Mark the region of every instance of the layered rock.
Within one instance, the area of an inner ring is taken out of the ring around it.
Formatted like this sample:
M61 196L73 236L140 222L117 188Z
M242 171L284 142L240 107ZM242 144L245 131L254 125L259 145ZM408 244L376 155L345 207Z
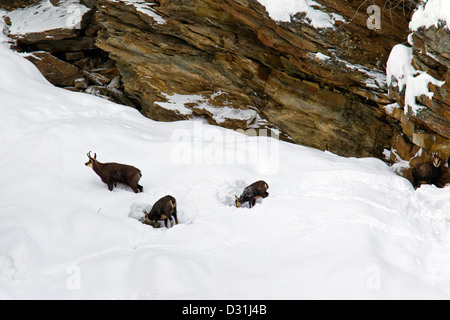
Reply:
M234 129L264 128L279 129L283 139L346 156L382 156L383 149L392 149L391 161L415 159L421 147L430 151L441 150L447 155L449 134L447 88L450 35L445 25L416 29L412 36L413 50L412 64L416 71L426 72L438 81L445 82L442 86L430 85L429 89L434 95L416 97L417 103L425 108L419 112L405 112L405 90L391 86L388 91L385 76L385 66L392 48L398 43L404 42L410 32L408 26L416 1L404 1L402 7L391 1L379 0L363 3L333 0L316 0L317 6L311 7L329 20L319 28L307 13L298 13L283 21L276 21L257 0L152 0L71 0L64 2L53 0L54 8L74 2L83 7L80 21L56 29L12 35L19 43L19 49L34 53L28 56L54 84L74 90L90 93L138 108L145 115L156 120L169 121L202 117L211 123ZM381 29L367 28L369 16L367 7L374 4L381 8ZM13 3L15 8L44 2L24 0ZM1 0L4 8L13 5ZM67 71L57 76L62 69Z
M71 64L66 62L59 59L47 52L42 51L40 52L35 52L32 54L26 56L27 59L34 63L45 77L49 81L53 84L64 87L75 86L75 82L79 79L85 77L82 71Z
M157 120L169 121L197 116L202 108L202 102L186 105L182 112L161 107L175 94L203 96L203 101L214 101L212 107L257 111L263 126L276 127L294 142L347 156L381 156L383 149L388 148L394 131L380 105L390 102L386 87L383 66L392 47L407 36L408 19L401 7L383 11L384 26L380 31L368 30L366 8L340 1L318 1L323 7L319 9L329 15L335 26L327 29L315 29L303 14L297 14L288 22L275 22L256 0L228 0L220 1L204 0L119 1L97 0L97 20L102 28L96 45L108 52L117 63L124 81L126 93L138 101L145 115ZM199 113L211 122L216 122L207 112ZM380 6L384 8L384 1L378 1ZM220 93L221 99L213 99Z
M418 102L422 105L427 107L421 112L411 115L414 120L428 129L447 139L450 139L450 98L448 95L450 92L450 61L450 31L446 25L439 28L434 27L427 29L423 28L413 33L413 67L418 71L423 71L439 81L444 82L442 86L430 85L429 90L433 95L431 99L426 96L418 97ZM450 140L446 143L446 148L450 148ZM450 157L450 150L444 150Z
M41 0L0 0L0 8L2 8L8 11L14 10L20 8L22 8L38 4Z
M12 22L10 30L12 37L20 41L21 43L31 45L43 42L54 42L62 40L79 38L82 29L86 28L91 18L91 10L79 2L79 0L56 0L54 1L40 1L34 5L12 11L8 15Z
M412 27L412 34L410 35L411 55L406 69L410 69L409 71L393 76L390 92L397 102L397 108L390 109L387 113L399 121L402 129L401 133L397 134L392 143L392 161L407 161L410 165L403 173L407 178L410 174L410 168L416 164L430 159L430 154L434 152L440 152L443 159L447 160L450 155L450 65L450 29L447 21L436 19L436 23L429 26ZM422 77L424 90L416 89ZM445 169L446 175L441 184L450 181L447 171ZM412 26L416 23L413 16ZM409 50L406 46L404 50Z
M107 54L96 47L97 32L99 28L95 22L92 9L82 3L78 0L24 1L14 2L14 6L10 4L6 0L0 1L0 5L9 10L16 9L6 14L10 30L9 36L16 40L15 50L25 52L24 56L34 64L50 82L57 86L71 90L89 93L123 104L135 107L137 106L124 94L119 72L114 61L108 58Z

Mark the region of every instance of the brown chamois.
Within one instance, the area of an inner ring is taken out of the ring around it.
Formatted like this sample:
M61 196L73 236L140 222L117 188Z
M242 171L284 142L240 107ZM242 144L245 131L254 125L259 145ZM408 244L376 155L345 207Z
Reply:
M415 166L412 171L413 181L413 186L416 188L420 187L421 184L433 184L437 186L442 174L441 169L442 159L441 161L439 153L433 153L433 160L427 162L421 163Z
M91 151L87 154L89 161L85 165L93 169L94 171L108 187L110 191L120 183L127 185L136 193L143 192L143 187L140 185L138 183L142 175L140 170L132 166L115 163L100 163L96 158L97 156L95 152L94 157L91 156Z
M178 224L177 213L177 203L175 198L169 195L161 199L156 202L150 212L150 213L145 212L145 218L148 223L155 221L156 222L164 219L165 227L169 229L168 225L169 219L172 227L174 226L173 222L172 217L175 219L175 223Z
M262 198L266 198L270 195L267 191L269 187L267 183L263 181L259 181L245 188L243 194L238 198L236 195L236 205L239 209L244 203L249 202L249 208L251 208L255 206L256 202L257 199Z

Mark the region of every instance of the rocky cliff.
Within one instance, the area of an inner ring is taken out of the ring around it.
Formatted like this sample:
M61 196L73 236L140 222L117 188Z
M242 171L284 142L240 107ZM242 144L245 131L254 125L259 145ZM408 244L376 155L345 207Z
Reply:
M402 128L402 134L406 136L410 142L430 152L441 151L446 159L450 154L450 112L450 100L448 96L450 85L448 81L450 77L450 31L446 26L439 27L422 28L411 34L412 45L405 48L411 48L410 66L412 75L411 80L426 76L430 80L425 83L427 89L425 94L413 96L414 101L408 104L408 85L401 86L394 75L390 90L390 95L398 103L398 107L387 112L399 121ZM414 154L403 154L403 158L409 160ZM411 91L413 90L414 82L410 82ZM396 78L407 77L404 73Z
M390 84L389 91L390 97L394 98L396 103L395 107L387 108L387 113L398 121L401 127L401 131L395 134L391 144L392 153L391 158L392 162L406 161L411 166L429 159L432 152L440 152L442 159L448 159L450 155L450 99L449 95L450 87L450 26L445 17L450 15L450 6L448 2L433 0L422 4L412 18L410 26L411 32L408 43L400 47L400 51L407 52L407 59L403 59L403 70L399 72L389 72L390 67L396 69L396 65L388 66L388 75ZM397 57L399 49L391 54L392 64L398 64ZM442 184L450 180L447 170L444 170L445 174ZM410 170L407 166L403 173L406 177L410 178Z
M5 15L5 21L9 26L9 36L16 41L12 49L26 53L24 56L36 65L46 78L55 85L71 90L89 93L123 104L135 107L137 106L124 94L118 70L115 61L109 59L108 54L96 47L97 32L99 28L94 18L95 11L82 4L79 0L22 0L16 1L0 0L0 18Z
M410 114L403 112L404 93L392 86L388 88L385 75L386 64L393 46L406 42L412 13L417 5L416 1L397 1L379 0L361 3L352 1L324 0L308 1L308 12L294 14L286 19L275 17L262 4L266 1L246 0L82 0L83 5L88 8L77 27L61 31L61 38L48 39L48 32L16 35L21 51L45 51L29 56L43 70L48 67L47 76L53 75L52 67L62 62L71 74L68 84L53 80L58 85L103 96L140 109L143 114L153 119L163 121L197 118L203 118L211 123L234 129L264 128L278 129L283 139L346 156L382 156L384 149L393 149L392 160L399 160L393 155L405 152L410 159L422 146L432 149L449 137L445 86L432 88L436 93L431 100L426 96L417 98L427 109L422 113ZM414 66L431 74L442 81L448 79L448 51L447 28L421 29L414 33ZM370 27L372 16L369 5L375 5L380 9L377 28ZM399 108L383 108L397 101ZM61 6L60 1L53 1L55 7Z
M0 8L10 11L15 9L27 7L38 4L41 0L0 0Z
M108 52L117 63L128 94L138 101L144 114L156 120L184 119L199 116L205 117L212 123L217 123L214 115L227 107L248 111L249 118L237 119L218 123L232 128L263 127L278 127L286 138L298 143L347 156L381 156L382 150L389 147L393 130L379 104L388 102L383 66L392 47L407 36L408 17L402 9L389 8L383 11L384 27L376 32L367 28L367 13L356 5L340 1L317 1L322 5L320 11L325 13L333 24L326 28L315 28L303 14L297 14L288 22L275 22L263 6L255 0L197 0L147 1L138 5L129 1L116 1L98 0L97 20L101 28L96 45ZM199 95L203 98L190 104L184 112L164 107L174 94Z

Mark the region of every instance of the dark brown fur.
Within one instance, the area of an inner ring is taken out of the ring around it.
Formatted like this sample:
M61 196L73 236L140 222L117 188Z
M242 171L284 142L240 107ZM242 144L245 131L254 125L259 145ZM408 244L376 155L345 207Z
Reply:
M269 187L267 183L264 181L259 181L247 187L239 198L236 195L236 205L239 209L244 203L249 202L249 207L251 208L256 205L256 200L260 198L266 198L270 195L267 191Z
M114 163L100 163L96 158L96 153L92 159L91 153L87 153L89 160L85 165L91 167L94 171L108 187L110 191L120 183L127 185L136 193L143 192L143 187L138 184L140 179L142 175L140 170L132 166L122 164Z
M148 222L164 220L166 228L170 228L168 226L169 219L171 223L171 227L173 227L173 223L172 216L175 220L175 223L178 224L177 213L177 203L174 197L168 195L161 199L156 202L150 212L151 213L146 213L146 221Z
M433 156L433 160L428 162L421 163L415 166L412 171L413 181L413 186L416 188L420 187L421 184L432 184L437 185L441 177L442 173L441 166L442 162L440 158L439 159L439 154L435 153Z

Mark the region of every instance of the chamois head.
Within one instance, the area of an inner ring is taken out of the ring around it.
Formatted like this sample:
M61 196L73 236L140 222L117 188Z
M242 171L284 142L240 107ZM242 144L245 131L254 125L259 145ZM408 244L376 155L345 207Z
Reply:
M91 152L93 151L90 151L87 155L89 159L89 161L84 164L92 169L94 164L97 160L96 159L96 153L94 153L94 157L91 156Z
M441 167L442 161L440 157L440 153L438 152L436 152L432 154L433 158L433 166L437 168Z
M438 185L442 175L442 170L441 168L442 162L439 151L432 154L432 160L417 164L412 170L413 184L414 187L417 188L424 184Z
M240 200L238 196L236 194L235 196L235 203L237 208L240 208L243 204Z

